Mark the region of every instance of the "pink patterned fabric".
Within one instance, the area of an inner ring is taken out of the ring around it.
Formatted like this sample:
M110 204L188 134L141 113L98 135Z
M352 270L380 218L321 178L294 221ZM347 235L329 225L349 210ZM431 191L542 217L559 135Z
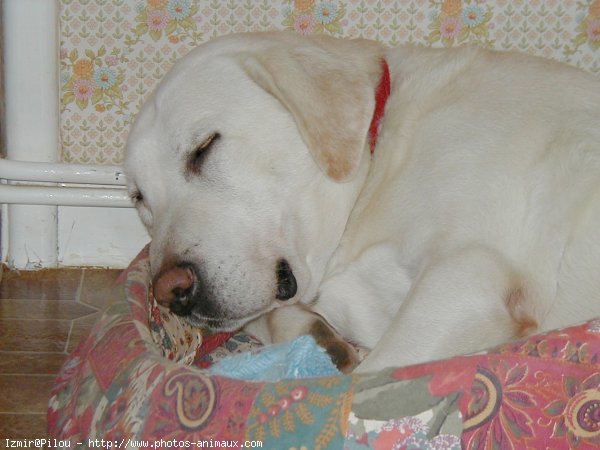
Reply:
M146 440L157 448L169 448L168 440L195 442L260 440L264 448L399 449L480 449L563 448L594 449L600 447L600 319L562 330L535 336L523 341L503 345L484 354L452 358L448 360L389 370L364 376L345 376L266 383L253 383L207 375L199 367L185 365L191 362L190 354L198 353L196 360L200 367L208 366L216 355L256 344L250 339L218 335L206 338L203 346L201 337L184 326L164 327L164 323L176 319L163 311L156 312L149 291L149 269L146 249L122 275L116 288L121 299L111 305L87 339L69 357L55 382L48 410L49 436L70 441L73 447L89 447L88 439L106 439L125 446L128 440ZM204 353L220 343L220 347L209 356Z
M482 355L462 356L447 360L391 370L385 374L379 374L377 389L387 385L386 402L383 406L380 395L370 398L368 394L373 382L371 378L358 383L355 387L354 424L349 435L354 441L375 448L405 448L532 449L555 448L595 449L600 447L600 318L584 324L532 337L526 340L501 346ZM441 429L443 424L450 422L454 414L462 423L460 431L454 422L451 434L432 433L431 425L418 418L427 417ZM357 419L372 401L372 412L378 407L382 417L362 419L368 426ZM362 390L367 391L366 400L360 402L355 399ZM451 437L461 434L462 447ZM407 398L412 402L409 409L401 405ZM363 427L362 432L356 432L357 423ZM405 413L407 409L412 410L411 416ZM377 430L369 435L368 429ZM435 409L443 404L442 411ZM385 437L385 447L380 444ZM387 403L393 406L386 410Z

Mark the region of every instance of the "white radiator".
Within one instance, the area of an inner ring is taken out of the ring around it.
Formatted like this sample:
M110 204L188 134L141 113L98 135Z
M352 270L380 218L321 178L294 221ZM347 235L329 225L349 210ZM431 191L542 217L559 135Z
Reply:
M6 204L46 205L110 207L131 207L132 204L124 188L125 178L121 168L117 166L89 166L72 164L28 162L9 160L0 160L0 179L8 183L0 185L0 202Z

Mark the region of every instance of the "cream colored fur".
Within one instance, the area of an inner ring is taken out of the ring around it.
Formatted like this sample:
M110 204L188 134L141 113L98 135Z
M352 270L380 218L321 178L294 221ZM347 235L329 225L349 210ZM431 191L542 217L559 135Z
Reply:
M387 50L372 42L300 37L278 33L228 36L207 43L180 60L141 110L129 139L126 166L131 191L144 194L137 207L152 235L151 264L155 274L170 260L195 263L229 330L246 324L266 341L287 340L307 331L316 317L321 316L344 338L373 350L359 368L364 371L425 361L478 350L534 332L577 323L600 314L600 81L588 74L557 63L523 55L466 48L438 50L408 47ZM384 56L392 74L392 90L373 157L366 140ZM275 266L279 258L288 260L298 283L298 293L288 301L275 300ZM185 160L214 131L221 135L197 176L185 176ZM202 326L206 318L192 312L191 322Z

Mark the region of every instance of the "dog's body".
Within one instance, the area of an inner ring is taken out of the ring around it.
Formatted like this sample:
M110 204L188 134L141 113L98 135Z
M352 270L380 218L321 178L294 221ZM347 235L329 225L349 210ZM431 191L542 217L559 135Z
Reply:
M356 363L350 351L319 319L320 315L346 340L374 349L360 368L366 370L411 363L479 350L529 333L574 323L600 314L600 80L575 69L537 58L468 48L439 50L411 48L384 49L373 42L302 38L286 34L257 34L220 38L192 52L176 65L141 112L130 136L126 166L140 212L153 237L151 255L155 296L198 325L230 330L245 324L265 341L281 341L309 331L335 356L339 365L349 369ZM391 88L373 156L367 138L384 58L391 72Z

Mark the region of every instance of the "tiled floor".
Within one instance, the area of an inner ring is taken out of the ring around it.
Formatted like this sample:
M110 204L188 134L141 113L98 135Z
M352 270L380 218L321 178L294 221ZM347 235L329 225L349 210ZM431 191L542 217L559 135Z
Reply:
M46 436L46 410L49 393L54 379L67 355L88 332L111 297L111 287L120 271L103 269L62 269L30 272L3 272L0 284L0 443L7 439L41 438Z

